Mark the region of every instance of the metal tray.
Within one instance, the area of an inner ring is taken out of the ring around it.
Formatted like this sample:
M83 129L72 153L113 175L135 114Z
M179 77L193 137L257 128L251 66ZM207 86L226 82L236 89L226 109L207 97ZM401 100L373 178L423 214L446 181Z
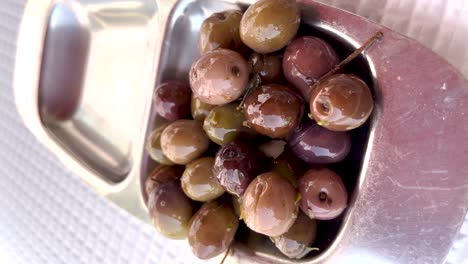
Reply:
M162 80L174 78L186 79L189 67L198 56L196 46L199 29L203 20L212 13L228 9L242 8L255 1L215 0L135 0L121 1L101 0L61 1L28 1L19 36L15 72L15 95L19 111L31 132L73 171L101 194L144 221L148 220L140 183L151 165L143 148L146 136L154 124L151 97L154 86ZM464 155L468 136L468 104L468 84L459 73L442 59L416 42L360 17L310 0L302 0L303 20L315 31L335 39L347 47L358 48L374 31L383 30L385 37L360 58L369 68L369 80L373 85L377 105L371 124L358 182L337 237L326 250L311 258L298 261L288 260L259 243L235 243L229 259L233 262L282 263L366 262L379 263L442 263L461 224L468 207L468 164Z

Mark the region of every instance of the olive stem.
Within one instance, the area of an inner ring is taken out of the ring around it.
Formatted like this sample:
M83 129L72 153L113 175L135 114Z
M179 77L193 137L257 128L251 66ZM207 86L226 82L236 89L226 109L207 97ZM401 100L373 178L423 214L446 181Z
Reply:
M238 110L242 110L243 108L244 103L246 99L251 92L261 85L261 79L258 73L255 73L249 82L248 86L244 95L239 105L236 109Z
M382 31L378 31L368 40L359 48L356 50L350 55L345 59L338 64L334 66L331 70L322 76L311 86L310 90L313 91L318 85L322 80L334 74L341 69L347 64L350 62L371 46L375 41L379 39L383 36L383 32Z
M225 255L224 255L222 260L221 260L220 264L224 264L224 263L226 259L229 254L232 244L233 243L231 243L226 251Z

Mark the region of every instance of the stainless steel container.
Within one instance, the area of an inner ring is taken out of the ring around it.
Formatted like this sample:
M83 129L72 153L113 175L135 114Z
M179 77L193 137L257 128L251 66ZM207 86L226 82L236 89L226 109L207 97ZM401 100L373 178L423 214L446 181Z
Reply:
M140 185L152 165L144 151L144 140L154 125L155 115L151 105L151 95L155 84L167 79L186 79L190 65L199 56L197 49L198 31L204 19L213 13L228 9L243 9L254 1L218 0L78 0L31 0L27 5L19 36L15 74L15 94L18 108L26 124L33 134L73 171L101 194L144 221L148 220ZM308 263L442 263L462 222L468 206L468 164L465 152L468 139L468 84L459 73L442 59L414 41L355 15L308 0L302 0L303 21L316 32L334 39L350 49L359 47L370 35L379 30L384 31L384 38L360 58L368 73L377 101L377 106L371 121L358 181L342 224L334 241L317 255L295 262ZM237 241L230 254L230 262L292 263L261 242L245 243Z

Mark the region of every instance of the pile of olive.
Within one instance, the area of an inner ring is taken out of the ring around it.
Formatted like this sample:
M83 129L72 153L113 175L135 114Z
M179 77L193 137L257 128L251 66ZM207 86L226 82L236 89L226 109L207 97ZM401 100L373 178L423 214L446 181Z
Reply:
M347 131L361 126L370 116L374 104L370 90L364 81L351 74L340 73L319 79L339 63L337 52L324 40L314 36L296 37L301 20L299 8L295 0L259 0L244 12L232 10L214 14L205 20L201 29L199 43L201 56L191 67L188 85L178 81L168 81L156 87L153 100L156 112L169 122L155 128L147 142L148 154L159 164L145 180L148 207L153 224L163 235L175 239L187 238L194 254L203 259L214 257L227 250L232 242L241 220L249 228L257 233L268 236L281 252L291 258L302 258L310 251L316 237L317 221L331 220L341 215L347 206L348 194L341 177L333 170L323 166L344 160L351 148L351 138Z

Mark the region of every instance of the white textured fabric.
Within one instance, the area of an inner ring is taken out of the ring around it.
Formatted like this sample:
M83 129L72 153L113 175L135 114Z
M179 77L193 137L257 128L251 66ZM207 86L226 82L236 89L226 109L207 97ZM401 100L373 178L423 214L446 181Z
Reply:
M12 89L12 79L16 36L25 0L0 0L0 263L147 263L207 263L194 258L189 249L186 241L169 241L157 234L151 227L140 222L102 198L72 174L35 140L23 125L15 108ZM340 0L332 3L348 10L363 14L390 26L393 24L398 29L398 21L404 21L404 16L396 16L405 6L396 4L404 1L387 1L382 5L374 5L374 13L361 4L369 1L356 1ZM450 263L459 264L468 261L468 223L463 228L458 241L448 259ZM467 8L463 6L464 0L452 0L449 5L456 8L457 14L466 14ZM456 59L449 49L443 49L441 45L434 47L426 44L452 60ZM413 23L413 30L405 32L423 41L415 35L425 30L424 25L419 28ZM406 15L406 22L410 17L425 18L421 10ZM468 34L468 25L462 26L458 25L455 30L460 34ZM389 7L387 14L375 13L383 6ZM468 77L466 65L457 64ZM450 28L450 23L444 22L443 27ZM426 0L414 1L420 3ZM453 39L459 39L458 35Z

